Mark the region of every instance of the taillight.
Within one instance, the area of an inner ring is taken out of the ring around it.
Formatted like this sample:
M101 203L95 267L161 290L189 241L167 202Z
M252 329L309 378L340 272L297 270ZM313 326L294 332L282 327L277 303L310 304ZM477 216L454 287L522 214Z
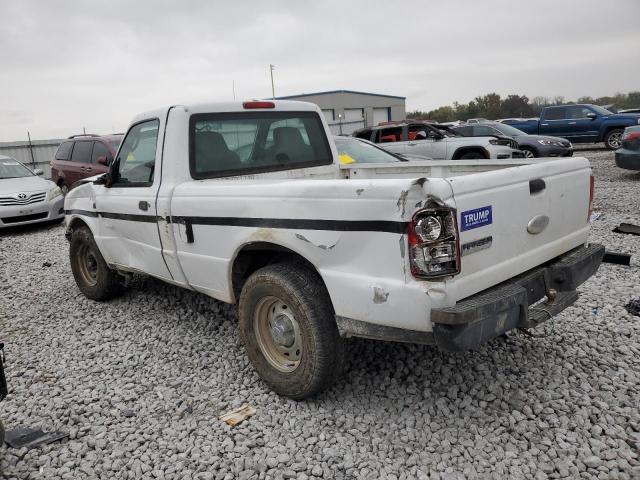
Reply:
M408 228L408 237L411 273L415 278L433 279L456 274L460 272L460 253L456 211L450 208L442 207L419 210L413 217Z
M590 178L589 199L588 215L587 220L588 222L591 218L591 216L593 208L593 204L595 197L595 179L594 175L591 175Z
M628 131L630 132L625 132L625 133L622 138L622 140L629 141L640 140L640 131Z
M275 106L274 102L264 101L248 101L243 103L243 108L248 109L270 109L275 108Z

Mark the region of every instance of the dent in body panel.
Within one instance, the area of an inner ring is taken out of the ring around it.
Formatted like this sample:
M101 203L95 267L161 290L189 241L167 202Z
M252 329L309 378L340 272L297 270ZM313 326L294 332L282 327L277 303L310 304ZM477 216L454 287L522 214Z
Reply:
M389 296L389 292L384 289L383 287L374 285L372 286L373 294L373 302L377 304L383 303L387 302Z

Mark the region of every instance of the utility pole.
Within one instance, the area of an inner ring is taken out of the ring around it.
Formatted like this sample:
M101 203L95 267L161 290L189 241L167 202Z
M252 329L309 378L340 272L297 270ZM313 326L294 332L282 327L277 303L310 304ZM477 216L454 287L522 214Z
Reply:
M271 84L272 88L272 99L275 99L275 93L273 75L273 70L275 69L275 65L271 64L270 65Z
M32 168L35 168L35 160L33 151L33 147L30 136L30 132L28 130L28 142L29 148L32 164Z
M232 80L232 85L233 99L236 100L235 85L235 80Z

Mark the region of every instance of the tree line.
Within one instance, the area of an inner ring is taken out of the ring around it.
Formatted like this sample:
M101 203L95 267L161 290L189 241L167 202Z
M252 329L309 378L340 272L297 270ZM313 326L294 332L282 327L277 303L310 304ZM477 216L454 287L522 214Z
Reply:
M587 96L579 98L575 101L568 101L562 96L551 97L537 96L530 100L526 95L509 95L503 98L498 93L491 93L478 97L466 104L455 102L450 106L442 106L432 111L422 111L418 110L407 113L407 118L433 120L437 122L448 122L458 120L466 120L470 118L482 118L493 119L517 117L522 118L537 117L545 106L573 103L603 105L614 105L617 109L634 108L640 108L640 90L627 93L617 93L617 95L594 98Z

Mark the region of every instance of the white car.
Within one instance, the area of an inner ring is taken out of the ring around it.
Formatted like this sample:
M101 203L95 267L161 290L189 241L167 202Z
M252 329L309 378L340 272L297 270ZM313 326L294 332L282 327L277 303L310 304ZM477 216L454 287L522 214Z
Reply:
M61 190L54 182L41 178L42 171L38 169L33 171L20 162L10 157L0 155L0 228L47 221L64 220L64 198Z
M516 141L492 136L476 137L464 137L446 126L418 121L407 121L387 124L363 129L356 131L352 135L378 144L384 149L396 154L425 156L436 160L501 159L522 158L523 154L518 150Z
M138 115L126 134L108 174L70 190L65 201L71 267L77 286L89 299L106 300L120 293L124 278L137 271L238 306L240 334L247 354L261 378L278 393L300 400L329 386L343 365L345 336L430 344L447 351L476 348L514 328L531 328L551 318L578 299L576 288L596 271L604 254L603 246L587 243L593 183L588 159L577 157L560 160L487 160L358 162L354 155L369 159L374 154L336 146L321 110L311 103L284 101L255 101L171 106Z

